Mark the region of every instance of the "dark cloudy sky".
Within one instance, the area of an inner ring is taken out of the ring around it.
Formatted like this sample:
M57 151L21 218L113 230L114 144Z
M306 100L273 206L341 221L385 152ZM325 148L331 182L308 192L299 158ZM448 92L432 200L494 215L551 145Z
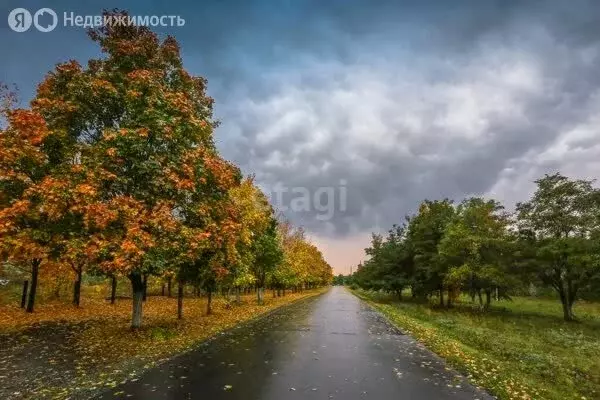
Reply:
M545 173L559 170L571 176L594 178L600 173L600 1L488 1L310 0L250 1L22 1L3 0L0 9L4 23L0 24L0 81L17 84L25 101L32 97L35 85L55 63L71 58L83 61L98 53L81 28L59 26L55 31L15 33L8 28L6 18L11 9L51 7L59 14L98 15L102 8L120 7L136 15L180 15L186 19L186 26L158 29L179 39L188 71L208 77L210 94L216 99L216 113L222 124L215 134L224 156L236 162L248 173L255 173L259 184L307 188L311 194L324 185L336 188L341 180L347 183L347 209L337 209L330 221L317 220L317 211L286 213L297 223L303 225L339 272L359 262L371 231L383 231L415 209L420 199L446 197L458 199L471 195L493 196L509 206L528 197L533 189L532 180Z

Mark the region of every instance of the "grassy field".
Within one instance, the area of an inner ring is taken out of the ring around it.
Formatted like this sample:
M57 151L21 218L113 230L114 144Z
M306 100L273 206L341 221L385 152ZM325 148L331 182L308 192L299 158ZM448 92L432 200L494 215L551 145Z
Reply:
M273 298L270 292L265 294L265 305L257 306L254 294L243 295L241 304L232 305L220 296L215 296L212 315L206 315L206 298L189 297L184 300L184 320L176 320L177 298L150 295L144 305L144 328L133 333L130 328L131 299L120 299L113 305L108 304L101 289L93 296L94 289L86 288L81 307L77 308L64 301L45 301L40 303L33 314L26 313L15 304L0 305L0 399L62 399L91 397L106 388L113 387L125 380L131 379L160 362L195 346L220 332L265 314L275 309L293 302L322 293L325 289L308 290L301 293L289 293L282 297Z
M600 399L600 304L579 302L574 306L579 322L569 323L563 321L560 303L555 300L524 298L515 298L511 301L497 301L488 313L481 313L466 300L450 310L436 308L429 305L410 302L398 302L386 295L358 290L354 292L384 314L397 326L411 334L429 348L442 356L454 367L466 375L477 385L485 388L501 399Z

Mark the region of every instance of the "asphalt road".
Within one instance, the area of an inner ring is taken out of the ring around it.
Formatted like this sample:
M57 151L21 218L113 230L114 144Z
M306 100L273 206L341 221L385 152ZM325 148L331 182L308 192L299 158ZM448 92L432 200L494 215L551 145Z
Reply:
M383 317L342 287L334 287L324 295L299 303L278 311L263 319L221 335L197 349L177 357L144 374L136 382L128 382L103 395L101 399L129 398L134 399L233 399L237 400L304 399L411 399L491 399L492 397L468 384L465 379L445 367L443 360L425 349L413 339L390 326Z

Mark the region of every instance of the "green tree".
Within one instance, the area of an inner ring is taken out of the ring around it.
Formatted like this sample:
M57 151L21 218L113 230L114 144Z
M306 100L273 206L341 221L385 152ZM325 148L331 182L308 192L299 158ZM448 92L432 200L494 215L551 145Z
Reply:
M395 293L398 298L401 299L403 290L407 287L412 284L414 272L414 257L411 245L406 236L407 230L406 224L401 226L395 225L389 232L383 247L383 269L382 273L384 284L384 288L389 292Z
M450 267L445 279L445 284L458 290L467 289L473 298L477 293L482 308L488 309L494 291L500 290L504 293L511 285L511 276L506 269L510 264L507 258L509 254L508 215L503 212L503 207L497 201L478 198L471 198L463 201L457 208L456 214L452 221L447 225L444 236L439 245L439 251L443 262ZM486 296L486 301L483 305L481 294L482 290Z
M333 278L333 285L341 285L343 286L348 284L350 280L349 277L340 273Z
M407 287L411 284L414 270L414 260L408 243L406 239L406 225L401 226L394 225L385 238L381 235L373 234L371 247L364 249L369 258L364 264L360 274L359 283L364 287L377 290L383 290L387 292L392 293L401 298L403 289Z
M257 288L257 303L262 305L264 297L264 288L269 277L279 267L283 260L283 252L279 238L278 239L277 222L273 217L267 229L267 230L254 239L253 244L254 261L251 266L250 269L256 280Z
M415 294L422 297L437 291L440 299L440 305L444 304L443 294L445 277L449 266L439 257L438 247L443 238L447 226L454 217L455 209L451 200L445 199L433 201L426 200L419 206L419 211L409 222L407 230L407 236L414 259L414 266L415 270L412 288Z
M531 199L527 202L516 204L518 227L530 239L528 243L535 249L535 258L529 264L541 282L554 288L558 294L563 308L564 319L568 321L574 320L573 305L581 288L600 273L598 246L598 218L600 214L600 199L598 191L592 185L592 181L570 179L557 173L552 175L547 175L536 181L537 188Z

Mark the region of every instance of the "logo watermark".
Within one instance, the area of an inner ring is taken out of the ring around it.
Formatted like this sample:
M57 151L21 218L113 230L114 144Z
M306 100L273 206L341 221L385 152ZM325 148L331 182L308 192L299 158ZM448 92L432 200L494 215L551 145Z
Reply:
M62 27L95 28L105 26L136 26L165 27L174 26L181 27L185 25L185 19L177 15L137 15L133 16L127 15L78 15L73 12L64 12L62 15ZM42 8L33 13L24 8L16 8L9 13L8 18L8 24L11 29L16 32L25 32L29 30L33 24L38 31L45 33L53 31L59 24L59 16L55 11L49 8Z
M58 17L56 13L52 9L48 8L42 8L37 11L34 15L33 19L35 27L41 32L49 32L55 29L58 23Z
M31 13L27 9L21 8L16 8L9 13L8 18L8 24L10 28L14 31L19 32L25 32L31 27L33 19Z
M278 211L285 212L290 211L294 213L309 213L314 214L315 218L320 221L331 221L337 212L344 213L347 209L347 182L341 179L338 186L323 186L311 189L299 186L293 187L286 186L279 182L272 186L259 185L267 197L269 197L271 205Z

